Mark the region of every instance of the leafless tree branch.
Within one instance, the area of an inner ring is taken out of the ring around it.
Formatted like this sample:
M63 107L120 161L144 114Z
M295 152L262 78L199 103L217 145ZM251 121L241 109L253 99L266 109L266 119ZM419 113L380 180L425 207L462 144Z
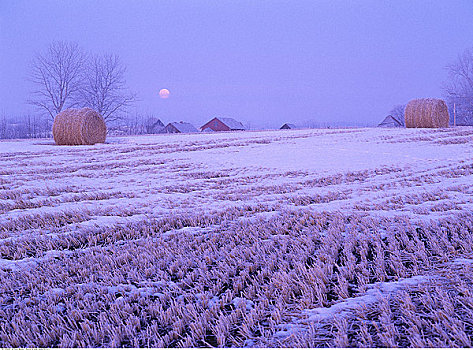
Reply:
M101 114L106 121L112 121L120 118L120 113L122 112L136 100L136 96L128 91L126 87L125 74L126 68L120 61L118 55L106 55L102 56L95 56L91 58L83 75L80 93L80 102L84 105L94 109Z
M449 76L448 81L443 84L443 89L446 95L446 99L450 106L455 104L457 116L457 120L461 123L469 124L473 124L473 48L465 50L461 55L459 55L456 61L446 67Z
M28 102L42 110L46 111L52 119L65 108L76 106L76 98L79 92L81 75L85 60L85 55L76 43L58 42L53 42L45 53L37 55L33 61L30 80L37 88L32 92L31 98Z

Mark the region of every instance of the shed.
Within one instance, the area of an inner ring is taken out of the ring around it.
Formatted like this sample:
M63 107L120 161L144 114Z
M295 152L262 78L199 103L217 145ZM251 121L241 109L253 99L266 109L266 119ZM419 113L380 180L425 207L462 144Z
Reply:
M297 127L293 124L287 123L283 125L282 125L280 129L297 129Z
M163 129L163 133L191 133L198 132L198 131L192 124L184 122L180 121L182 122L174 122L167 124L165 128Z
M401 122L391 115L389 115L377 126L380 127L385 127L389 128L394 127L401 127L403 126Z
M210 129L214 131L229 131L242 130L246 130L246 129L241 122L239 122L232 118L215 117L201 127L201 131L209 131L206 129Z

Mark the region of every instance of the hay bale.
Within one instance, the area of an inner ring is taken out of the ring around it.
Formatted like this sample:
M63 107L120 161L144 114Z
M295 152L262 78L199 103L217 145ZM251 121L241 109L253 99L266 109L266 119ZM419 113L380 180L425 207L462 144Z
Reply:
M55 117L53 125L53 137L57 145L92 145L96 143L104 143L106 138L106 126L104 120L100 114L89 108L84 108L80 109L68 109L61 112Z
M405 109L405 124L406 128L446 128L449 124L449 117L447 105L443 100L439 99L428 98L426 99L419 99L411 100L407 105Z

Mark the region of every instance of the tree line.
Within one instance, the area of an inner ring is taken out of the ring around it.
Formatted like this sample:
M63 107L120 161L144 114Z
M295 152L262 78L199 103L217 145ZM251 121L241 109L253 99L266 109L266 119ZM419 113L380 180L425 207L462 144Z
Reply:
M0 139L52 138L52 120L47 117L29 114L15 117L8 117L4 114L0 116ZM109 135L119 136L124 135L138 135L159 133L163 125L157 116L142 114L130 114L124 113L120 119L114 122L110 122L107 127Z

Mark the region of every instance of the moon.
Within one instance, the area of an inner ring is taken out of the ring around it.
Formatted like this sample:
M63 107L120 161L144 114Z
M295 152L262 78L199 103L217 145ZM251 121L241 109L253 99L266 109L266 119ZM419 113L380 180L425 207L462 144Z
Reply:
M168 89L164 88L160 90L159 93L160 98L165 99L169 98L170 92Z

